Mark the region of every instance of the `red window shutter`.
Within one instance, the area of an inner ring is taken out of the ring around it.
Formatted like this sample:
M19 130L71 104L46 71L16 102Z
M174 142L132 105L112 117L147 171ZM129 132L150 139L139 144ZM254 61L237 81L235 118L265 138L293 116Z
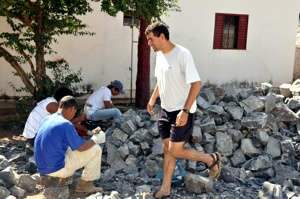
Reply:
M246 49L247 41L248 22L248 15L241 15L239 18L238 36L237 45L237 49Z
M215 19L214 41L213 46L214 49L222 49L223 38L224 24L224 15L222 14L216 14Z

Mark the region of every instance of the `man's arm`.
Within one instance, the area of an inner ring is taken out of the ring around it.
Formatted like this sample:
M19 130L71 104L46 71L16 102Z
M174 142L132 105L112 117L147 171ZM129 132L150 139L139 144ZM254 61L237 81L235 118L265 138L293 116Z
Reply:
M197 97L200 91L201 87L201 81L197 81L192 83L191 84L191 88L190 88L188 96L184 106L184 109L190 110L190 109Z
M153 114L153 108L155 104L157 99L159 96L159 89L157 83L152 94L147 105L147 111L151 114Z
M95 142L91 140L88 140L86 141L81 145L80 146L77 150L81 152L85 151L89 149L96 144L95 143Z
M112 101L103 101L105 109L106 108L112 108L113 106L113 105Z
M186 125L188 118L188 112L196 99L196 98L200 91L201 87L201 81L197 81L192 83L190 88L189 93L184 106L183 109L185 109L185 111L183 110L180 111L177 116L176 121L176 126L182 126Z

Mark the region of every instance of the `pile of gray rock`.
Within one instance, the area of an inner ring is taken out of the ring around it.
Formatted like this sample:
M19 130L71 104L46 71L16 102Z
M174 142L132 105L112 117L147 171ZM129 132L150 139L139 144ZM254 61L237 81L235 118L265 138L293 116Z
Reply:
M233 83L220 86L206 85L202 88L201 93L197 100L198 109L196 113L193 137L186 147L209 153L217 151L223 154L223 168L219 181L213 182L206 178L207 174L204 170L206 166L198 162L182 160L177 161L173 183L172 198L284 198L300 197L300 110L300 80L296 80L292 85L284 84L279 87L274 87L269 83L263 83L259 85L244 83ZM105 192L91 195L86 198L152 198L151 193L160 187L162 176L163 151L157 127L157 121L160 109L159 104L155 108L155 114L151 116L144 110L129 110L124 113L124 122L119 126L115 126L106 130L107 140L103 146L102 171L101 179L96 183L104 188ZM37 192L38 177L34 164L29 161L30 151L24 141L15 143L1 143L0 152L0 198L11 197L23 198L26 194ZM66 193L64 197L68 197L70 193ZM80 176L80 171L75 175Z

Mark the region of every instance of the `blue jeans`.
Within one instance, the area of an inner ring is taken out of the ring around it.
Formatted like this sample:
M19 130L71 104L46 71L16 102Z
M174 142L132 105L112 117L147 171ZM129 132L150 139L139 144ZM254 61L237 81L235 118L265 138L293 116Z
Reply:
M88 117L89 119L94 121L110 119L114 119L115 121L119 121L122 115L121 111L117 108L108 108L106 109L98 109L92 112Z

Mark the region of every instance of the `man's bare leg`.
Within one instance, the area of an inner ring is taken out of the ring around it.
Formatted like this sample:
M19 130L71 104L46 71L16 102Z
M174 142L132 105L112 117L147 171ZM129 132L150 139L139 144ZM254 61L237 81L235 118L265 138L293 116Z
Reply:
M214 161L214 160L209 154L201 152L191 149L185 149L184 146L184 142L169 142L169 151L173 157L182 159L186 159L194 161L199 161L204 163L208 165L211 165ZM219 170L218 165L216 165L210 169L212 169L212 171L217 171Z
M164 171L163 177L163 181L160 190L156 193L155 197L157 198L161 198L161 197L170 195L171 191L171 185L173 173L176 165L176 158L175 158L170 154L169 149L170 144L170 140L169 138L163 140L164 159L163 166L163 173Z

